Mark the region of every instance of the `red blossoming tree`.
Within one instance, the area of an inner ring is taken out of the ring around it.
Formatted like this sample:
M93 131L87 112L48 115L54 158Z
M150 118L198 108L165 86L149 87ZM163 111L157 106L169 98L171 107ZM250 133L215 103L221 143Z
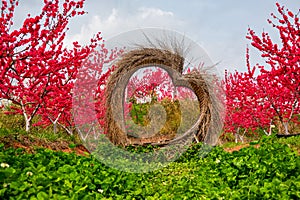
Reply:
M97 45L98 41L101 40L99 33L91 41L89 45L82 47L77 42L73 42L73 46L70 50L64 47L64 41L67 30L67 26L70 19L85 13L82 9L85 0L72 1L74 0L66 0L61 4L56 0L45 0L42 11L39 15L32 17L29 15L24 21L22 26L17 29L12 29L14 19L15 9L18 4L18 0L2 0L0 24L0 98L10 100L13 104L14 113L19 113L23 115L26 123L26 131L30 130L34 116L41 114L55 125L59 119L66 111L70 109L70 92L75 77L82 62Z
M298 116L300 112L300 108L299 104L300 98L300 31L299 13L295 14L277 3L278 16L272 13L273 19L268 21L279 33L281 44L274 43L269 34L264 31L260 38L253 30L249 28L247 38L251 41L251 45L255 48L260 51L261 55L265 60L267 66L258 65L251 67L249 60L249 53L247 48L247 63L248 71L244 73L236 72L232 74L226 74L224 84L225 84L227 99L227 106L228 110L226 124L227 129L233 131L240 127L255 129L259 127L265 128L272 123L279 122L279 126L283 127L283 129L279 128L279 131L284 134L289 134L289 123L299 124L299 120ZM259 69L258 73L254 73L256 69Z

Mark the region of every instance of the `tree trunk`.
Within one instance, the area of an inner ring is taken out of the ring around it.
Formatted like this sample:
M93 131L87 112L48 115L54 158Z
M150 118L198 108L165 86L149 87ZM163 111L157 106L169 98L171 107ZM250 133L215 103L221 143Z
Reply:
M55 135L57 132L57 123L53 123L53 131Z
M286 135L289 135L290 134L288 130L288 122L282 122L285 132Z
M74 134L73 131L73 127L68 127L58 122L56 123L61 127L71 136L75 135Z
M31 124L31 120L29 119L25 119L25 131L28 133L30 130Z
M24 107L22 107L24 119L25 119L25 131L28 133L30 131L31 123L31 119L33 118L29 117L28 116L26 113L26 112L23 111L25 110Z

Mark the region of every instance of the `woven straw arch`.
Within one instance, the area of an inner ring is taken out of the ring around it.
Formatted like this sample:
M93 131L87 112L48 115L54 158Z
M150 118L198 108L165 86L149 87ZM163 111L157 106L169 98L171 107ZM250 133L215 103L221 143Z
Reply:
M126 146L132 144L144 145L145 143L150 144L164 144L176 143L186 139L186 137L193 135L196 141L204 141L210 124L212 111L212 101L210 98L208 87L202 75L197 73L182 74L184 65L184 58L179 53L175 53L168 50L153 48L139 48L125 53L116 64L117 68L111 76L108 82L106 93L106 118L105 131L110 141L115 145ZM125 131L124 112L123 105L124 107L124 99L125 89L131 76L138 70L147 66L159 66L168 72L175 86L181 86L189 88L196 94L199 104L200 110L200 114L196 124L183 134L174 138L164 138L164 141L159 137L154 136L147 139L135 138L128 136Z

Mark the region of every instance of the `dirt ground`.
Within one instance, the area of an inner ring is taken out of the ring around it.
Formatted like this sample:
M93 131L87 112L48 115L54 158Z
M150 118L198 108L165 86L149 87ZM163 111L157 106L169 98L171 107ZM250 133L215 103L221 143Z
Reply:
M232 147L227 147L223 149L226 151L232 153L234 151L238 151L243 148L247 147L250 145L247 143L244 144ZM257 144L258 145L254 145L255 148L259 148L259 145Z
M50 149L56 151L61 151L69 153L73 152L79 155L85 156L89 154L89 152L83 145L79 144L72 148L70 146L70 142L61 140L59 141L48 141L44 139L36 138L31 138L30 136L24 135L20 135L16 137L12 135L11 135L0 138L0 143L4 144L5 148L13 147L14 148L21 148L25 149L27 153L33 153L37 147L41 147ZM249 144L243 144L237 146L224 148L224 150L231 153L231 152L240 150L242 148L249 146ZM257 149L260 145L254 145Z
M34 138L32 138L26 135L21 135L16 138L15 136L11 135L0 138L0 143L3 143L5 148L13 147L14 148L21 148L25 149L27 153L33 153L37 147L41 147L50 149L56 151L61 151L69 153L74 152L78 155L84 155L82 156L89 154L88 150L82 145L77 145L73 148L70 147L70 142L61 140L59 141L48 141L44 139Z

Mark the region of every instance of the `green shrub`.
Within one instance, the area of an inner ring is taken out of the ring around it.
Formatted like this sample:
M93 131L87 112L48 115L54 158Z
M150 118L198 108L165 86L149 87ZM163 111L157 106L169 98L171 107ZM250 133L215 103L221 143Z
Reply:
M12 131L15 131L23 129L25 126L25 121L22 115L18 114L5 114L6 111L2 110L0 110L0 128L3 129L8 129Z
M110 168L99 162L93 156L86 157L43 149L38 149L36 154L25 154L22 149L3 149L3 145L0 145L0 199L78 199L300 199L300 158L287 145L276 142L276 138L264 137L258 149L251 146L229 154L219 147L214 148L206 157L200 157L201 143L190 147L178 161L171 163L165 168L147 173L127 173Z
M158 135L175 135L176 134L181 122L181 115L180 104L178 100L173 101L169 99L163 99L163 100L159 102L153 101L154 102L140 103L133 103L130 112L130 116L132 121L137 125L143 127L150 125L150 112L151 106L155 105L162 106L166 114L166 121L162 128L159 132ZM135 126L132 124L130 124L130 119L128 123L126 124L130 126L129 129L133 130ZM141 132L139 131L135 131L135 130L132 132ZM160 117L161 119L161 116L157 116L155 117Z

